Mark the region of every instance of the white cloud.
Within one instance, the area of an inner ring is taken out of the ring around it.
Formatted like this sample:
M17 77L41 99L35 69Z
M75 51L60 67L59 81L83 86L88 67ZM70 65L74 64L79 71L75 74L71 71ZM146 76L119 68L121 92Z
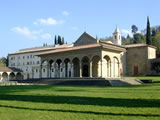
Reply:
M43 18L41 18L34 22L33 23L33 24L37 25L41 24L39 25L52 25L63 24L64 22L64 20L57 20L53 18L50 17L45 19Z
M52 36L48 33L43 33L42 34L43 30L30 30L29 28L25 27L14 27L10 30L16 33L20 34L28 38L33 40L42 39L50 39L51 37Z
M73 30L78 30L79 28L77 26L73 26L72 29Z
M42 34L41 37L43 39L50 39L51 37L52 36L48 33L44 33L46 34Z
M67 16L71 15L70 14L68 11L64 11L63 10L62 15Z
M120 30L123 32L121 33L128 35L128 33L131 37L132 35L132 34L131 30L125 29Z

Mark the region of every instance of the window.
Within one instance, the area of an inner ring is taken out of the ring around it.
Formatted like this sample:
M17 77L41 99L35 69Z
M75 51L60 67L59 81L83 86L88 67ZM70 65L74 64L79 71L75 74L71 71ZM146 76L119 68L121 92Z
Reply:
M29 59L29 56L26 57Z
M117 36L115 34L115 39L117 39Z
M32 65L32 61L30 61L30 65Z
M43 72L45 72L45 69L43 69Z
M62 69L61 67L61 71L62 73Z
M30 58L32 58L32 55L30 55Z
M38 72L38 69L36 69L36 72Z
M54 69L52 67L52 72L54 72Z
M29 65L29 62L27 62L27 65Z
M33 63L34 64L35 64L34 60Z
M23 56L23 59L25 59L25 56Z
M37 61L37 64L39 64L39 61Z

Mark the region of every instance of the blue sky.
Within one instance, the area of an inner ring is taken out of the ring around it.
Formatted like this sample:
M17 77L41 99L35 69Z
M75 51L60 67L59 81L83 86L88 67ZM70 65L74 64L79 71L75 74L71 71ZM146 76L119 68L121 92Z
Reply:
M43 43L52 44L54 43L54 36L59 35L63 36L68 43L72 43L85 31L94 37L96 36L101 37L111 36L117 24L123 36L130 32L131 26L134 24L141 30L146 28L147 16L151 17L150 18L150 22L151 26L160 25L160 17L159 13L160 9L160 0L148 1L144 0L136 0L132 1L128 0L84 0L1 0L0 3L0 45L1 43L0 52L0 57L6 57L8 53L12 53L17 51L20 49L34 47L43 45Z

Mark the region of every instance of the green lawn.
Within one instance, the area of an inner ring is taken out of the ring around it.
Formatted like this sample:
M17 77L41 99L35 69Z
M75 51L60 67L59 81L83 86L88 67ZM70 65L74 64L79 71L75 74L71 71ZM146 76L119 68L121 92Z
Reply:
M140 79L154 79L154 83L135 86L115 87L109 87L77 86L53 86L49 85L43 86L0 86L0 120L160 120L160 77L155 77L145 78L144 77Z

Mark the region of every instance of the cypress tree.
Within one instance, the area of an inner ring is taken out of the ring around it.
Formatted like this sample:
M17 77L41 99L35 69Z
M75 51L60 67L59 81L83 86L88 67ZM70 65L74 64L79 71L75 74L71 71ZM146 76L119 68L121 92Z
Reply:
M58 44L61 45L61 36L58 35Z
M64 43L64 37L62 37L62 46Z
M150 26L149 17L147 17L147 27L146 40L146 44L151 45L152 44L151 39L151 33Z
M57 43L57 36L55 34L55 46Z

